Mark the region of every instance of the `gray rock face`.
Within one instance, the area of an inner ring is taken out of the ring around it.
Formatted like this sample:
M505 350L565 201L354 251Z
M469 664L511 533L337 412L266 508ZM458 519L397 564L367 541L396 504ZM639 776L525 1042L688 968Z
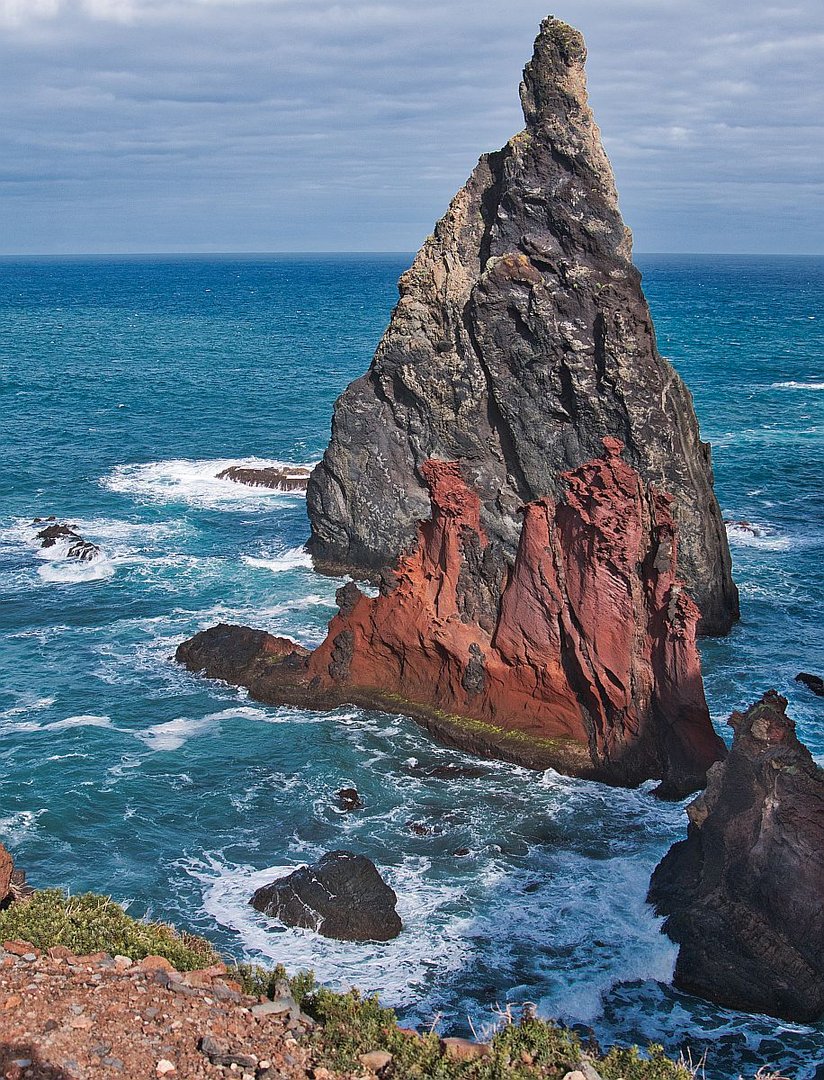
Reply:
M403 926L395 910L397 898L391 887L384 882L374 864L364 856L345 851L336 851L324 855L317 863L302 867L289 875L257 890L250 901L256 909L289 925L311 929L326 937L349 941L386 941L398 936Z
M732 1008L764 1013L811 1024L824 1019L824 922L821 917L824 888L824 771L797 737L794 723L786 714L787 700L771 690L744 713L734 712L729 721L735 732L729 758L710 769L706 791L688 807L689 823L687 839L674 845L653 873L648 900L667 918L663 929L680 946L673 979L678 987Z
M468 482L481 493L483 527L508 558L513 557L520 529L518 506L539 497L558 494L558 475L597 455L605 434L623 440L631 465L675 497L681 540L679 566L702 611L702 633L723 633L738 616L738 603L724 527L714 493L709 446L701 442L691 397L675 370L658 354L651 318L631 256L631 238L619 215L613 176L587 101L584 75L585 45L579 33L556 19L546 19L520 89L527 127L498 152L484 156L399 283L400 299L368 372L350 385L336 403L330 444L309 482L307 499L312 528L310 547L319 570L349 568L376 575L413 541L415 523L428 515L428 496L419 468L427 458L460 459Z

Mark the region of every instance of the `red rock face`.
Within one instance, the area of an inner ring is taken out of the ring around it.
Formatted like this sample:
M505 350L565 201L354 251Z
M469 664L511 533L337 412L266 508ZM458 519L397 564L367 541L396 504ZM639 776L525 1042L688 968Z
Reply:
M9 897L14 873L14 864L12 856L2 844L0 844L0 908L6 906L6 902Z
M683 794L702 785L708 766L725 755L723 743L712 728L704 696L695 638L699 612L676 576L677 544L669 496L643 485L637 473L621 459L622 443L607 437L604 456L563 475L567 494L562 502L542 498L523 507L523 526L515 564L509 572L493 551L480 524L480 499L466 484L459 463L429 460L422 468L432 501L432 519L420 525L416 550L398 561L392 586L370 599L351 586L343 591L341 611L331 622L326 640L308 659L308 678L316 691L344 699L370 692L457 717L477 720L540 742L551 757L551 743L557 747L558 768L629 785L655 776L670 794Z
M678 797L703 786L709 765L725 756L724 744L713 730L705 701L695 640L698 611L677 577L677 537L669 496L645 484L621 456L622 443L606 437L604 455L562 475L565 493L559 502L547 497L526 504L517 556L511 568L482 528L480 498L468 485L457 462L428 459L421 469L431 495L432 517L419 525L416 547L386 576L379 597L365 597L353 583L338 591L340 612L331 622L326 640L311 654L294 643L245 627L218 625L181 644L176 657L189 668L248 687L252 696L267 702L331 709L344 702L410 714L442 740L476 753L617 784L632 785L654 777L663 781L660 793Z

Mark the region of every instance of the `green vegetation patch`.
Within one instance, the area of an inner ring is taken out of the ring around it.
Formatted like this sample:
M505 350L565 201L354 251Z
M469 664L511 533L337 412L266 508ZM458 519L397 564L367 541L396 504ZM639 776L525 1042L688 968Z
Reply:
M311 984L305 973L292 980L293 993L303 1008L319 1025L312 1037L316 1052L333 1068L343 1071L362 1071L358 1055L379 1049L394 1055L381 1077L415 1080L428 1077L450 1080L557 1080L580 1065L584 1051L576 1034L566 1028L538 1019L528 1012L516 1023L507 1013L491 1041L491 1053L473 1060L458 1060L444 1054L438 1034L415 1035L399 1027L394 1011L382 1006L376 997L364 998L355 990L343 995ZM693 1080L689 1070L665 1057L661 1048L653 1045L646 1056L636 1049L612 1049L606 1057L590 1052L589 1058L604 1080Z
M36 892L29 898L15 903L0 914L0 941L23 940L42 950L63 945L77 955L86 955L98 952L126 956L136 961L150 955L164 956L180 971L199 969L220 962L220 958L209 942L197 936L178 931L166 924L140 921L128 915L122 907L110 898L89 893L71 897L56 888Z

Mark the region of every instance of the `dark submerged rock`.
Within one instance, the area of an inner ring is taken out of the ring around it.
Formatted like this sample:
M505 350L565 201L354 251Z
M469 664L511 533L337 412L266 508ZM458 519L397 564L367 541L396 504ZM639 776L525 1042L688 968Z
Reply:
M76 527L60 523L51 525L39 531L36 535L43 548L50 548L56 545L61 539L68 542L66 556L85 562L91 561L101 552L98 546L86 540L76 531ZM39 524L38 518L32 524Z
M520 529L518 511L521 504L563 493L562 474L598 454L604 436L616 436L627 446L627 459L643 478L672 494L681 538L681 572L702 613L701 633L725 633L739 614L726 534L714 491L709 445L701 441L690 394L673 368L658 352L651 317L631 255L631 238L619 214L613 176L587 101L584 71L586 50L579 32L552 17L543 22L520 89L526 125L500 152L485 154L399 283L400 299L368 372L353 382L336 402L330 444L308 483L307 504L312 527L310 549L319 570L349 568L375 576L412 545L418 520L427 515L428 496L423 467L428 458L457 460L481 500L481 524L490 541L486 595L471 599L471 620L493 623L503 560L514 560Z
M362 808L364 804L361 799L358 792L355 788L342 788L337 792L338 802L341 809L345 811L350 812Z
M805 672L801 672L795 677L795 681L801 683L818 696L824 697L824 678L814 674Z
M382 879L375 865L366 857L346 851L336 851L324 855L317 863L302 867L289 875L257 890L249 902L256 909L288 925L311 929L326 937L347 941L386 941L397 937L403 926L395 910L397 895Z
M824 1015L824 920L820 917L824 890L824 772L796 736L794 722L786 716L786 699L771 690L747 711L730 716L735 738L728 759L710 769L707 790L687 808L690 820L687 839L674 845L653 874L648 900L667 918L663 929L680 946L674 977L676 986L731 1008L764 1013L802 1022L815 1022Z
M217 479L226 479L249 486L262 487L283 491L306 491L310 470L301 467L285 468L272 467L250 468L232 466L217 474Z

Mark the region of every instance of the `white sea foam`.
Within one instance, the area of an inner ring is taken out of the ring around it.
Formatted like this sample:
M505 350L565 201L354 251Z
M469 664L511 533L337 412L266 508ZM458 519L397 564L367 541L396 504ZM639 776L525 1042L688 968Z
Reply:
M304 547L300 546L288 549L281 553L273 556L267 557L242 556L242 560L246 565L256 568L265 569L274 573L278 573L299 568L311 568L312 564L311 557Z
M52 562L38 568L38 575L45 582L53 584L72 584L105 580L111 578L115 572L115 566L106 556L99 556L90 561L85 562L72 558L68 558L62 562Z
M140 464L128 464L117 466L99 482L106 488L150 503L181 503L185 505L228 510L264 510L304 496L302 491L286 492L244 485L228 479L218 479L218 474L232 466L251 468L312 468L312 464L292 465L277 461L254 458L241 459L194 460L178 459Z
M773 527L762 524L738 521L726 523L726 530L729 541L734 545L777 551L788 550L791 546L790 540L787 536L779 535Z
M216 721L232 719L240 719L263 720L269 719L267 713L264 709L252 706L238 706L228 708L218 712L208 714L204 719L208 721Z
M189 531L187 523L181 520L173 520L153 522L141 522L104 518L91 518L78 521L78 531L84 536L94 540L111 541L139 541L143 543L167 539L174 536L178 536Z
M824 382L814 381L791 381L785 381L772 383L770 388L777 389L793 389L813 391L819 391L824 390Z
M678 947L660 933L662 920L654 916L644 901L652 866L634 856L595 861L570 851L554 859L551 874L532 875L535 891L524 893L528 873L493 866L484 873L485 883L500 892L500 904L473 923L473 933L496 952L496 966L505 969L511 962L510 954L532 948L537 970L536 982L545 989L537 1001L540 1014L574 1023L590 1023L602 1012L602 998L618 982L652 979L667 982L671 979ZM531 997L535 987L512 988L515 1000ZM559 952L565 956L562 976L558 971L555 956ZM599 939L610 945L598 948Z
M203 909L222 926L238 932L248 957L283 962L290 971L313 969L321 982L343 990L354 984L367 994L378 990L387 1005L406 1003L428 984L442 980L466 965L467 949L461 934L462 921L445 917L445 911L463 896L462 886L428 878L429 860L416 856L407 857L401 865L381 870L398 895L397 910L405 926L399 937L387 943L333 941L308 930L285 927L253 910L248 901L255 889L295 870L300 862L257 870L253 866L227 862L219 853L208 853L201 859L181 863L186 872L203 885Z
M204 735L223 720L236 719L269 720L268 714L262 709L250 706L235 706L197 718L189 718L181 717L137 731L135 735L153 751L173 751L179 749L191 738Z
M260 618L269 618L295 611L303 611L318 606L324 606L332 608L336 606L332 595L326 595L314 593L307 596L301 597L268 607L259 609L258 614Z
M26 734L40 732L52 732L84 727L108 728L112 726L111 717L87 714L68 717L64 719L43 724L33 719L15 719L14 710L9 710L5 713L0 715L0 733L7 734ZM25 715L29 710L20 709L16 711L16 715Z
M174 751L183 746L190 738L205 734L213 725L213 720L208 717L194 719L181 717L135 732L136 737L143 741L152 751Z
M68 729L80 727L90 727L107 728L112 726L112 721L110 717L97 715L84 715L73 716L43 726L42 730L47 730L51 731Z
M13 720L17 717L50 708L55 703L56 699L52 697L46 697L25 701L19 704L0 711L0 721L4 721Z
M7 816L0 818L0 834L6 842L12 845L21 845L38 826L38 819L48 811L45 807L35 811L18 811Z

